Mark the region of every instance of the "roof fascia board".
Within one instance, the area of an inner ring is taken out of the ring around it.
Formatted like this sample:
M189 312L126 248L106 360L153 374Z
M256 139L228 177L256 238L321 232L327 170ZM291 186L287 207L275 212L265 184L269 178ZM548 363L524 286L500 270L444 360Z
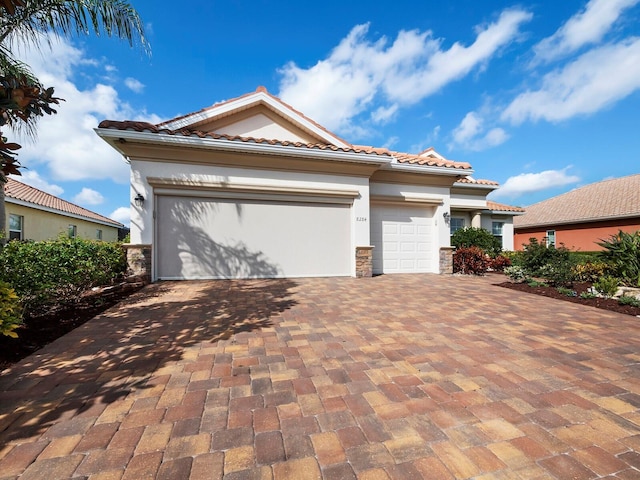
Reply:
M473 173L473 169L460 169L452 167L438 167L422 165L411 165L396 163L389 163L382 168L385 169L410 172L412 173L435 174L456 176L465 175L469 175Z
M115 228L119 228L124 225L117 224L99 220L77 214L75 214L40 205L26 201L7 196L4 200L8 203L23 206L50 213L52 213L71 218L79 219L85 221Z
M478 183L474 184L456 182L455 184L454 182L453 188L470 189L478 189L491 190L495 190L499 188L499 185L481 184Z
M169 129L174 130L202 122L221 115L227 114L239 109L246 109L263 102L283 116L302 126L327 142L343 148L351 148L351 146L329 132L319 127L301 115L293 111L263 92L257 92L252 95L222 104L174 121L167 122L164 126Z
M387 165L392 161L391 157L374 154L357 153L285 146L260 143L234 141L222 139L210 139L188 136L180 136L120 130L96 128L96 133L115 148L123 155L127 156L126 152L118 144L120 139L144 143L174 145L196 148L203 148L211 150L233 151L242 153L265 154L308 158L313 159L327 159L350 162L378 165Z

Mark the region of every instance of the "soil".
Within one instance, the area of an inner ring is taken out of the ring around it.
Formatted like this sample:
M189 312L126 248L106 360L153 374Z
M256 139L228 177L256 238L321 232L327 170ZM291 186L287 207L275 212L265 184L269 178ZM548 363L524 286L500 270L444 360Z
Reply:
M73 306L55 309L43 314L26 318L23 325L15 330L19 338L15 338L0 335L0 372L88 321L95 316L114 305L141 288L143 284L124 284L119 286L92 292L82 296Z
M526 283L503 282L497 284L498 286L529 293L550 297L556 299L590 306L628 315L640 316L640 307L635 307L628 305L623 305L619 304L617 299L593 298L581 298L580 294L587 291L592 286L591 283L574 283L570 290L576 291L576 296L569 296L563 293L559 292L557 288L550 286L530 286Z

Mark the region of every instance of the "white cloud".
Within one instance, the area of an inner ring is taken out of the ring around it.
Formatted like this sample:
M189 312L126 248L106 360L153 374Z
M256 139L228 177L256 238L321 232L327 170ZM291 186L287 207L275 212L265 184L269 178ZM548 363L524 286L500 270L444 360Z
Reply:
M536 173L524 173L508 178L500 188L491 194L492 197L503 197L514 198L526 194L580 182L580 177L566 173L572 166L568 166L561 170L549 170Z
M388 107L380 107L374 111L371 115L372 120L376 123L381 124L387 123L393 119L398 110L398 104L394 104Z
M103 203L105 199L102 194L90 188L84 187L78 194L73 197L73 202L80 205L98 205Z
M45 86L54 86L56 96L66 100L56 107L58 114L44 117L39 121L36 142L21 139L23 147L20 151L20 160L23 166L32 168L46 166L51 171L49 176L59 181L94 179L111 179L118 183L127 183L129 179L129 167L122 157L97 136L93 130L103 119L123 119L159 121L159 117L135 110L120 98L114 87L99 82L87 89L79 89L73 81L73 75L83 67L94 68L98 62L86 57L83 51L64 40L51 38L52 49L43 53L25 51L22 60L29 64Z
M571 53L586 45L599 43L604 36L618 19L624 10L638 4L640 0L590 0L583 10L573 16L551 36L544 39L534 47L535 56L534 63L549 61L556 59Z
M452 143L449 144L449 148L460 147L467 150L476 151L480 151L497 146L505 142L509 137L503 128L496 127L486 130L484 124L484 120L480 115L475 112L469 112L452 132Z
M559 122L575 116L594 113L624 98L640 88L640 38L631 38L621 42L591 50L563 68L552 71L543 77L541 89L534 91L527 91L517 96L505 110L501 119L510 121L515 124L520 124L528 119L535 121L542 119L551 122Z
M39 173L33 170L21 169L21 173L22 175L18 177L12 177L16 179L16 180L31 186L55 196L59 196L64 193L64 189L58 185L53 184L49 183L41 177Z
M121 223L126 226L129 226L130 222L130 208L126 207L119 207L111 213L108 217L112 219Z
M353 127L352 119L369 108L377 108L374 120L386 119L384 113L395 112L398 106L414 104L435 93L448 84L465 76L475 68L485 65L500 49L516 38L520 25L531 18L531 14L522 10L504 10L496 22L479 29L475 41L467 47L455 42L447 51L442 49L443 40L432 38L432 31L400 31L391 45L385 36L372 43L366 37L370 25L366 24L355 26L325 60L320 61L308 69L304 69L291 62L280 70L282 77L279 95L284 101L295 106L306 115L332 130L350 131Z
M136 93L140 93L144 90L145 86L143 83L136 79L129 77L127 78L126 78L124 82L127 87L131 90Z

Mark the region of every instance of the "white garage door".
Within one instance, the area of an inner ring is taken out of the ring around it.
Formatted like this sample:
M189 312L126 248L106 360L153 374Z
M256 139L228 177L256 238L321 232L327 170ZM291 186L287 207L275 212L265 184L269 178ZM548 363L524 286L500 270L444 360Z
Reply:
M428 207L409 207L381 206L373 205L371 211L371 242L374 247L373 254L373 270L374 274L389 273L408 273L431 272L432 230L432 209Z
M156 221L157 277L161 279L251 278L317 276L349 276L351 271L350 238L350 205L210 199L193 197L158 196Z

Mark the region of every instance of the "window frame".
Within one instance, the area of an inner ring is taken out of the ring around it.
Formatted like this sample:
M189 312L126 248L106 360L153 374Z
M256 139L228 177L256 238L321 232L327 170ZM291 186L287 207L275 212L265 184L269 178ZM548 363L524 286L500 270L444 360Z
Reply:
M77 238L77 226L73 224L69 224L68 227L67 233L69 238L73 239Z
M8 233L8 240L24 240L24 216L16 214L11 214L11 212L8 216L8 226L9 224ZM19 231L12 227L12 219L16 218L19 220ZM13 236L17 231L18 237Z
M464 217L452 217L454 216L450 217L450 235L452 235L457 231L466 228L466 222ZM458 226L454 225L454 223L458 223L455 221L460 221L462 225Z
M546 238L546 246L549 248L555 248L555 247L557 243L556 234L556 230L547 230L545 240ZM551 241L551 238L553 238L553 241Z

